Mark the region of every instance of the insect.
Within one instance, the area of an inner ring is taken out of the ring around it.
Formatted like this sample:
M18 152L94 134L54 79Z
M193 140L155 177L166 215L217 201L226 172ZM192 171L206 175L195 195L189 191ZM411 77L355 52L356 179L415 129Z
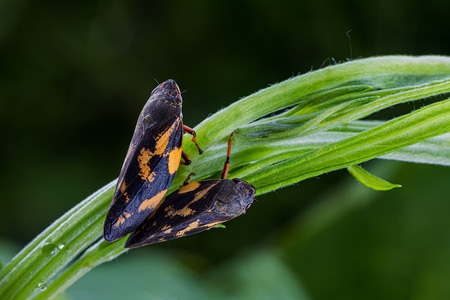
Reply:
M182 150L182 136L184 131L192 135L192 139L201 155L202 151L196 142L196 132L182 123L182 97L178 86L174 80L170 79L158 85L153 91L149 99L143 108L139 116L131 142L121 170L111 204L104 223L104 237L107 242L115 241L136 229L151 213L163 198L174 177L180 163L187 164L191 162L189 158Z
M232 179L226 179L230 163L231 147L233 134L229 138L228 145L227 156L220 180L207 180L189 183L190 178L193 174L190 175L180 189L166 197L158 208L131 234L126 242L125 247L131 248L143 246L174 239L190 235L210 229L217 225L242 215L250 206L253 202L256 190L252 185L238 178Z

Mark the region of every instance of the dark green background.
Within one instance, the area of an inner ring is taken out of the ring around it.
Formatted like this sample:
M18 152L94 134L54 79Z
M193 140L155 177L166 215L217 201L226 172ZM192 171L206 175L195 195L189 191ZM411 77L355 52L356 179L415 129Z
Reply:
M334 62L385 54L448 54L450 50L448 16L450 4L447 0L419 1L322 1L91 1L79 2L4 0L0 3L0 169L1 205L0 232L2 241L21 247L67 210L91 193L117 176L139 112L157 81L174 78L183 90L185 123L193 126L221 108L261 88ZM404 187L392 192L352 192L359 189L346 172L336 172L306 181L287 189L259 197L246 216L229 223L226 230L209 232L130 253L127 259L140 252L148 260L148 253L161 251L178 264L186 265L202 277L231 260L255 253L256 249L277 249L294 285L302 286L313 299L437 299L450 297L450 291L445 288L450 278L450 242L447 216L450 212L448 179L450 172L447 168L397 163L389 163L378 166L372 162L373 167ZM317 203L327 203L358 194L368 203L355 209L312 237L298 239L299 231L307 231L296 220ZM110 263L111 272L121 272L119 264ZM126 273L127 280L133 281L133 275ZM232 279L236 273L221 276Z

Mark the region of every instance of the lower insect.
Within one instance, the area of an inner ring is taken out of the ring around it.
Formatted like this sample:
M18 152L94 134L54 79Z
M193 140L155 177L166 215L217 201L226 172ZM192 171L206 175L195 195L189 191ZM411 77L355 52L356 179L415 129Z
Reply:
M207 230L217 225L230 220L244 214L253 202L256 190L252 185L238 178L232 179L226 179L228 171L230 158L233 133L230 137L228 144L227 158L222 173L222 178L215 180L207 180L195 182L189 182L189 177L185 182L181 188L167 197L159 207L131 234L124 246L130 248L143 246L174 239L190 235Z

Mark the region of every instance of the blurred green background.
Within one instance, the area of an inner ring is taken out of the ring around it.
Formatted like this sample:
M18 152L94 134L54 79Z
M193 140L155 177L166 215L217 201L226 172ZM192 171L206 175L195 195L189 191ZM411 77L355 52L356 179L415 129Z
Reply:
M1 190L0 257L3 264L19 249L71 207L118 175L139 112L157 81L174 78L183 90L185 123L193 126L221 108L266 86L332 63L369 56L391 54L450 54L449 2L445 0L341 1L94 1L79 2L3 0L0 4L0 183ZM324 175L258 198L246 215L227 224L226 230L213 230L194 236L133 251L92 271L68 291L71 299L134 298L197 299L201 298L248 299L449 299L450 292L449 168L382 161L374 161L365 165L369 170L404 187L390 192L374 192L360 186L344 171Z

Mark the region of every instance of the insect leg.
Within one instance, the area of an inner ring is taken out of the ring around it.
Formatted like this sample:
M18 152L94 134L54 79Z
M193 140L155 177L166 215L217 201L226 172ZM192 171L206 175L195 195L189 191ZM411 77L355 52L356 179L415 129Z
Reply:
M191 178L197 174L193 173L190 173L183 183L183 187L184 186L190 183Z
M196 138L196 132L191 128L186 125L183 124L183 130L187 133L192 135L191 141L192 139L192 141L196 146L200 155L201 153L202 155L203 151L199 146L197 143Z
M222 172L221 179L223 180L227 178L228 173L230 165L230 160L232 144L232 139L234 135L235 131L233 131L230 136L228 142L227 154L226 159Z

